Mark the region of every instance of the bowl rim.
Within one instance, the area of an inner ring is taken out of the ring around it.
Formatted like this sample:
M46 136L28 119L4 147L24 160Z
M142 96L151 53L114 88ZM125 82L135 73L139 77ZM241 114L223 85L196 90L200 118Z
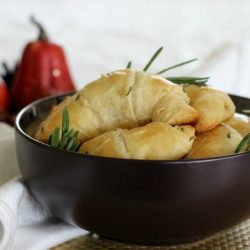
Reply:
M74 155L77 157L85 159L93 159L110 161L114 161L121 162L121 161L130 163L132 162L148 164L156 163L163 164L183 164L204 163L218 161L232 159L236 159L246 155L250 155L250 151L241 153L233 154L223 156L195 159L189 159L167 160L156 160L134 159L116 158L112 157L108 157L89 155L79 153L60 149L59 148L55 148L45 143L39 141L29 135L22 129L20 125L20 121L24 114L30 109L39 104L53 99L65 97L71 95L75 93L75 91L71 92L60 94L41 98L29 104L20 110L17 115L15 121L15 130L30 142L38 146L48 150L56 151L60 151L65 154ZM229 94L229 95L237 98L241 98L250 100L248 97L233 94Z

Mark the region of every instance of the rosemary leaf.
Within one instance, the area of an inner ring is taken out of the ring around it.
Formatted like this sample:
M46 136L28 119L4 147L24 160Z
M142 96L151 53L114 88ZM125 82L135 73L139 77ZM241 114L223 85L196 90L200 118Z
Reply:
M60 129L57 127L56 127L53 132L51 139L51 146L56 147L58 147L60 133Z
M75 130L71 129L67 131L64 135L67 137L72 137L74 133L74 131Z
M80 97L80 95L78 93L77 96L75 100L76 102Z
M247 151L245 152L249 151L250 147L250 133L246 135L241 141L237 147L235 151L235 153L238 153L242 150L245 145L246 147L245 151Z
M129 61L126 67L126 69L130 69L132 64L132 63L133 62Z
M56 127L53 132L52 135L50 135L49 139L48 144L52 146L60 149L64 149L70 151L76 151L79 149L80 145L80 141L78 141L79 132L78 130L70 129L69 131L69 116L67 108L65 108L62 115L62 132L61 141L59 141L60 135L60 128Z
M75 131L72 137L76 139L78 137L79 133L78 129L77 131Z
M130 93L132 89L132 87L130 87L128 91L125 95L126 96L128 96Z
M250 116L250 110L242 110L243 113L246 114Z
M205 86L207 81L208 81L209 77L166 77L166 79L173 82L177 84L195 84L201 86Z
M186 64L189 64L190 63L198 60L198 58L196 58L186 61L183 62L169 67L162 70L156 73L157 74L161 74L172 69L182 66Z
M68 144L74 133L74 131L75 130L71 129L70 130L66 132L63 136L60 147L62 149L66 149Z
M71 137L69 140L68 145L67 143L66 149L67 151L71 151L72 147L73 147L75 142L75 138Z
M60 148L72 151L71 149L73 145L77 139L79 134L79 130L75 131L72 129L69 131L63 136L65 136L65 140L61 142L61 146Z
M62 134L64 134L68 131L69 127L69 116L67 108L65 107L63 111L62 120Z
M153 55L150 59L149 61L143 69L143 71L147 71L148 69L160 53L163 49L163 47L160 47Z
M75 142L71 149L71 151L74 151L75 152L76 150L77 152L80 146L80 142Z
M67 142L69 138L65 133L62 137L61 141L60 146L59 148L63 149L67 143Z

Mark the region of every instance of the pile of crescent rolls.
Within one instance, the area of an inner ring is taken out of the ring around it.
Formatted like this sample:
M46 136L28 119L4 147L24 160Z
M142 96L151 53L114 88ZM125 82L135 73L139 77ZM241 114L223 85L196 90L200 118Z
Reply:
M39 126L35 134L37 140L47 143L55 127L61 127L63 109L67 107L70 121L69 127L79 131L79 139L82 144L78 151L80 153L99 156L132 159L163 160L175 160L184 158L191 159L213 157L233 154L236 148L245 135L250 132L250 121L247 116L235 114L235 106L229 96L223 92L210 87L193 85L177 85L157 75L131 69L115 71L109 74L105 75L87 85L75 94L66 98L58 105L53 108L47 117Z

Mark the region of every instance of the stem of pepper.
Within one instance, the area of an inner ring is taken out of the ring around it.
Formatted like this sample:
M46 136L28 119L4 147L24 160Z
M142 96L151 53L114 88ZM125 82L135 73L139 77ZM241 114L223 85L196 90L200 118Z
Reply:
M30 19L31 23L32 23L37 27L39 31L38 40L41 41L46 41L50 40L48 38L48 36L45 30L41 24L40 24L32 15Z

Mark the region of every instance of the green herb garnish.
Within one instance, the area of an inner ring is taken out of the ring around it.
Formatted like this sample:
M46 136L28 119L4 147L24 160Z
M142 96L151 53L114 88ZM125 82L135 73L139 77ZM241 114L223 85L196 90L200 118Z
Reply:
M126 69L130 69L132 64L132 63L133 62L129 61L126 67Z
M250 116L250 110L242 110L243 113L246 114Z
M80 95L78 93L77 96L75 100L76 102L80 97Z
M160 47L153 55L150 59L149 61L143 69L143 71L147 71L148 69L160 53L163 49L163 47Z
M63 149L69 151L74 151L74 152L78 151L78 150L80 146L80 141L78 140L79 132L77 129L76 131L72 129L69 130L69 114L67 108L64 108L62 116L62 133L60 130L60 128L56 127L53 132L51 136L49 137L48 144L52 146L53 147ZM60 139L60 135L61 137L61 142Z
M53 132L52 136L51 137L51 146L56 147L58 147L59 142L60 130L58 127L56 127Z
M206 82L208 81L209 77L166 77L166 79L173 82L177 84L193 84L201 86L206 86Z
M206 82L208 81L209 77L190 77L182 76L178 76L176 77L166 77L166 79L171 81L177 84L194 84L200 86L206 86ZM156 73L157 74L161 74L173 69L187 64L199 60L196 58L189 60L166 68ZM143 69L143 71L147 71L148 69L155 60L160 53L163 49L163 47L160 47L153 55L150 59L149 61ZM131 61L129 61L126 67L126 69L130 69L132 64ZM250 115L250 110L249 113Z
M130 93L132 89L132 87L130 87L128 91L125 95L126 96L128 96Z
M165 72L178 67L185 65L198 60L198 58L196 58L186 61L183 62L169 67L162 70L156 73L156 74L160 74L165 73Z
M68 131L69 127L69 116L67 108L64 108L62 118L62 134L64 134Z
M235 151L235 153L239 153L243 148L245 151L246 152L250 150L250 133L246 135L241 141L237 147ZM245 150L244 148L245 146Z

